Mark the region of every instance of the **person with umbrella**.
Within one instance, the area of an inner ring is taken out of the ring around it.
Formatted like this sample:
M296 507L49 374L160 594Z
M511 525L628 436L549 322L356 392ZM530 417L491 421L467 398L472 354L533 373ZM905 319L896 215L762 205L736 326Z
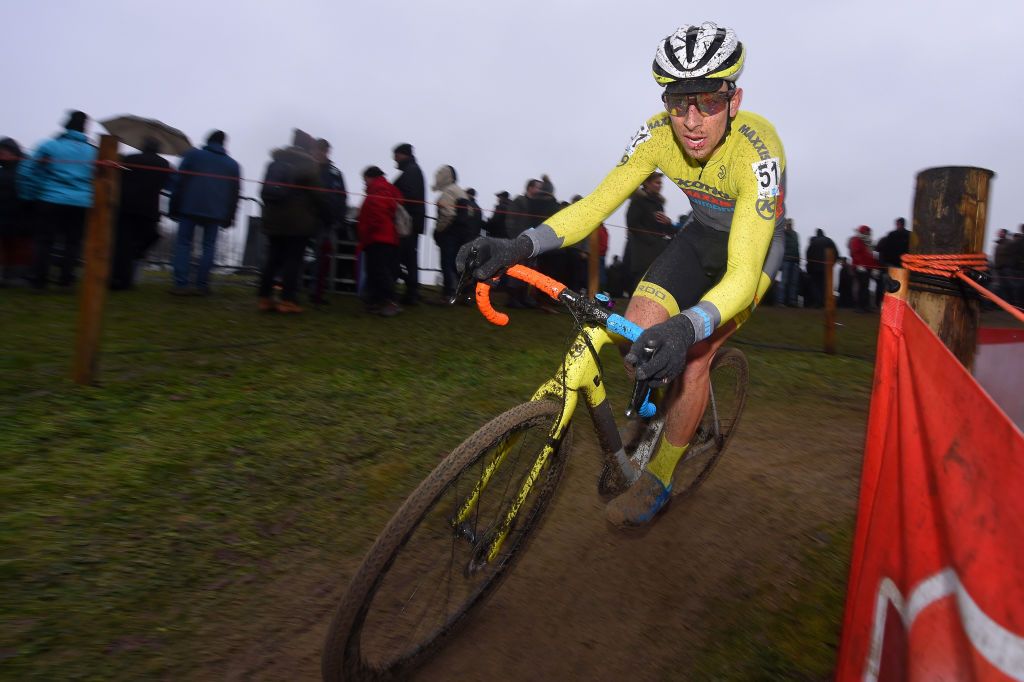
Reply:
M184 155L175 176L170 203L170 214L179 224L173 260L173 287L169 293L177 295L208 295L210 291L209 275L214 263L217 236L220 228L233 226L240 194L241 169L238 163L228 155L225 148L226 134L218 129L208 136L206 145L201 149L192 149ZM203 250L196 277L194 290L189 287L193 238L196 226L203 228Z
M115 237L110 283L110 290L121 290L134 288L135 260L143 258L150 247L158 241L159 203L161 191L170 185L170 164L160 155L161 143L154 137L147 137L140 143L142 152L124 156L117 229Z

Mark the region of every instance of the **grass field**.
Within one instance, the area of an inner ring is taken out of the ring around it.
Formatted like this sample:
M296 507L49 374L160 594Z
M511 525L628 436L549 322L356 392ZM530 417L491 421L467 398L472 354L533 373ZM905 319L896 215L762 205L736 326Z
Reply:
M66 294L0 290L0 411L2 576L4 612L0 645L4 679L188 679L196 667L245 641L250 622L260 614L264 586L299 566L319 562L326 566L361 555L399 501L446 452L488 418L526 398L557 362L572 331L568 316L521 312L506 329L491 327L473 309L419 306L392 320L366 315L352 297L336 297L330 306L291 318L255 313L255 289L235 281L207 299L168 297L165 282L152 280L134 292L117 293L108 300L98 387L79 387L68 380L78 299ZM824 403L850 406L851 418L863 422L869 396L877 316L841 314L840 357L821 354L822 318L819 312L765 308L736 337L751 363L751 402L784 401L787 410L812 414ZM736 609L708 625L721 631L721 649L705 656L695 668L712 677L773 679L772 670L795 670L811 679L827 673L830 654L807 654L838 631L852 516L838 528L824 528L822 546L799 559L814 565L811 581L798 587L814 599L769 612L754 597L736 600ZM738 667L736 651L766 651ZM620 372L608 372L612 391L626 389ZM211 638L227 629L234 633L232 643ZM819 608L813 620L793 611Z

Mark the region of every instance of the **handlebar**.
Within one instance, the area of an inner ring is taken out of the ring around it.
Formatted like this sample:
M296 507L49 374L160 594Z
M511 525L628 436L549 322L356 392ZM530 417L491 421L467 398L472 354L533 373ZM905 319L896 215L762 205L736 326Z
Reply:
M567 286L537 271L522 265L514 265L507 270L508 275L534 286L557 302L560 294L566 290ZM475 295L478 307L485 318L490 322L499 326L506 326L509 321L508 315L495 310L490 301L491 284L486 282L478 282L476 286Z
M600 322L609 330L634 342L643 333L643 328L621 316L599 307L596 301L575 294L564 284L524 265L515 265L507 269L508 275L533 286L555 300L569 305L589 318ZM506 326L509 321L509 316L502 312L495 310L490 301L490 291L497 279L490 282L478 282L475 289L475 297L479 310L488 321L498 326ZM629 406L626 412L627 416L639 415L646 418L653 417L656 408L650 401L650 389L645 383L637 381L634 386ZM644 349L648 357L653 350Z

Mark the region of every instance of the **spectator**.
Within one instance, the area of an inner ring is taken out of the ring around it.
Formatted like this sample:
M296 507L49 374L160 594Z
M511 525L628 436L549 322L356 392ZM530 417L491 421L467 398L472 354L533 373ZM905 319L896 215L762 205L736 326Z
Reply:
M456 266L456 255L461 244L457 210L459 202L465 202L467 195L465 191L457 185L457 173L451 165L443 165L435 171L433 190L440 193L437 202L437 215L434 233L434 239L440 249L442 280L442 295L445 300L451 300L455 295L458 282L458 274Z
M857 230L854 236L850 238L848 245L852 265L855 271L854 286L854 297L856 311L864 313L871 311L869 284L872 278L872 273L880 267L872 252L871 230L870 226L862 225Z
M505 223L506 231L508 238L513 239L526 230L540 223L531 213L531 201L535 199L540 191L541 180L535 179L529 179L523 193L510 202Z
M910 246L911 234L906 228L906 220L902 217L895 219L895 228L879 241L875 249L878 255L878 259L882 268L897 267L902 267L902 256L909 252ZM875 271L874 276L876 286L875 305L880 308L884 294L883 278L884 270L880 269Z
M823 230L819 228L809 242L806 252L807 264L806 268L809 279L810 289L810 297L805 303L811 307L820 308L824 305L825 283L827 253L831 249L833 259L838 258L838 250L834 242L824 234Z
M16 141L10 138L3 138L0 142L0 268L2 272L2 285L6 286L13 282L17 266L30 262L32 254L29 204L19 196L17 186L17 171L22 159L22 151Z
M400 260L405 287L405 291L401 299L402 305L417 305L419 298L418 237L424 233L425 211L425 181L422 171L415 158L412 145L407 143L401 143L392 150L396 166L401 172L393 184L403 196L403 205L412 219L413 234L399 238Z
M1019 306L1024 305L1024 223L1019 226L1018 232L1014 234L1013 238L1015 257L1015 266L1013 271L1014 275L1012 300L1014 304Z
M399 239L394 223L394 214L399 203L403 200L403 196L396 187L387 181L382 170L374 165L364 171L363 176L366 186L366 196L360 210L357 225L360 252L365 256L364 261L366 273L366 311L386 317L391 317L403 311L395 302L394 290L399 258Z
M505 225L507 237L513 239L526 230L539 224L543 219L536 216L533 211L545 208L539 197L542 183L540 179L529 179L526 184L523 194L518 196L508 204ZM530 296L528 286L516 279L505 277L504 285L508 293L507 306L511 308L533 308L538 306ZM536 260L532 259L523 263L531 267L536 267Z
M880 264L885 267L902 267L901 257L909 252L911 232L906 229L906 220L902 217L895 219L895 229L889 233L878 242L876 249L878 253Z
M121 180L121 194L111 268L110 289L121 290L134 288L136 264L159 239L158 225L160 216L159 205L161 191L170 184L170 165L160 154L160 143L154 138L145 138L141 152L125 156L122 160L125 167Z
M565 282L571 290L586 291L589 286L590 237L571 245L566 250L571 259L570 278ZM608 231L603 222L598 225L596 232L598 240L598 287L604 291L606 278L604 260L607 252L608 242ZM583 195L575 195L570 203L575 203L581 199Z
M659 172L653 172L632 195L626 214L627 234L626 252L624 257L629 276L627 287L632 292L651 264L665 249L674 231L671 219L663 212L665 200L661 194L663 174Z
M264 202L262 228L268 236L267 254L260 281L258 307L263 312L275 310L282 313L295 314L304 312L297 300L297 295L304 254L309 238L316 236L331 213L326 194L316 189L321 187L321 169L313 155L317 143L308 134L300 130L294 130L292 146L275 150L265 175L262 196ZM273 287L279 273L282 281L281 301L276 303L273 299Z
M533 197L529 200L529 212L531 227L538 225L546 219L559 211L562 207L555 196L555 189L551 180L546 174L542 174L540 184ZM571 278L571 262L572 255L568 249L556 249L543 254L537 258L537 270L563 283L568 283ZM558 308L554 305L546 295L535 291L535 302L541 311L552 314L559 312Z
M311 301L318 306L329 303L324 293L329 289L328 284L332 269L334 249L334 236L346 218L348 208L346 189L342 173L330 160L331 145L325 138L318 139L313 148L313 157L319 168L319 185L326 190L323 203L326 209L320 222L320 230L314 237L313 250L317 255L315 279L312 286Z
M615 255L607 269L606 282L606 292L613 298L620 298L627 294L625 284L625 280L627 276L623 262L618 255Z
M507 191L496 192L497 202L491 216L486 225L485 229L488 235L497 238L507 238L506 223L507 216L511 202Z
M88 142L85 132L88 117L82 111L72 111L65 124L65 132L42 143L31 157L22 161L18 169L19 191L24 199L37 201L35 213L35 244L33 286L39 290L48 286L51 253L56 237L63 241L59 284L63 287L71 286L75 280L75 269L78 263L87 210L93 203L93 187L94 165L98 150Z
M799 235L794 231L792 219L786 219L784 223L784 232L785 246L779 286L775 290L775 301L777 305L783 305L791 307L799 307L798 295L800 279L800 254Z
M219 228L233 226L240 194L240 168L237 162L227 154L225 147L226 134L218 130L211 133L202 149L190 149L183 157L174 178L169 213L179 223L173 259L173 287L169 292L176 295L208 295L210 291L209 275L214 263ZM197 225L203 229L202 253L195 282L195 290L189 288L193 239Z
M467 195L465 220L463 224L462 243L467 243L481 234L484 222L482 215L482 211L476 200L476 191L473 187L466 190Z
M854 269L845 256L838 259L839 270L838 283L838 295L837 308L853 308L855 305L854 292Z
M1019 241L1014 239L1006 228L998 231L992 258L993 269L996 279L994 288L997 295L1012 304L1016 305L1015 296L1016 290L1015 281Z

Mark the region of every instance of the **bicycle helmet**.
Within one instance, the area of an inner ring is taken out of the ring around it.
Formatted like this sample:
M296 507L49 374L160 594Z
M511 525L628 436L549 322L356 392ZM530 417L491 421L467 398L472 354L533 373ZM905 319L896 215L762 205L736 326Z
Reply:
M686 93L713 92L719 89L723 81L734 83L738 78L744 65L745 49L732 29L718 26L710 21L699 25L684 25L668 36L659 44L653 64L653 73L655 80L669 91Z

